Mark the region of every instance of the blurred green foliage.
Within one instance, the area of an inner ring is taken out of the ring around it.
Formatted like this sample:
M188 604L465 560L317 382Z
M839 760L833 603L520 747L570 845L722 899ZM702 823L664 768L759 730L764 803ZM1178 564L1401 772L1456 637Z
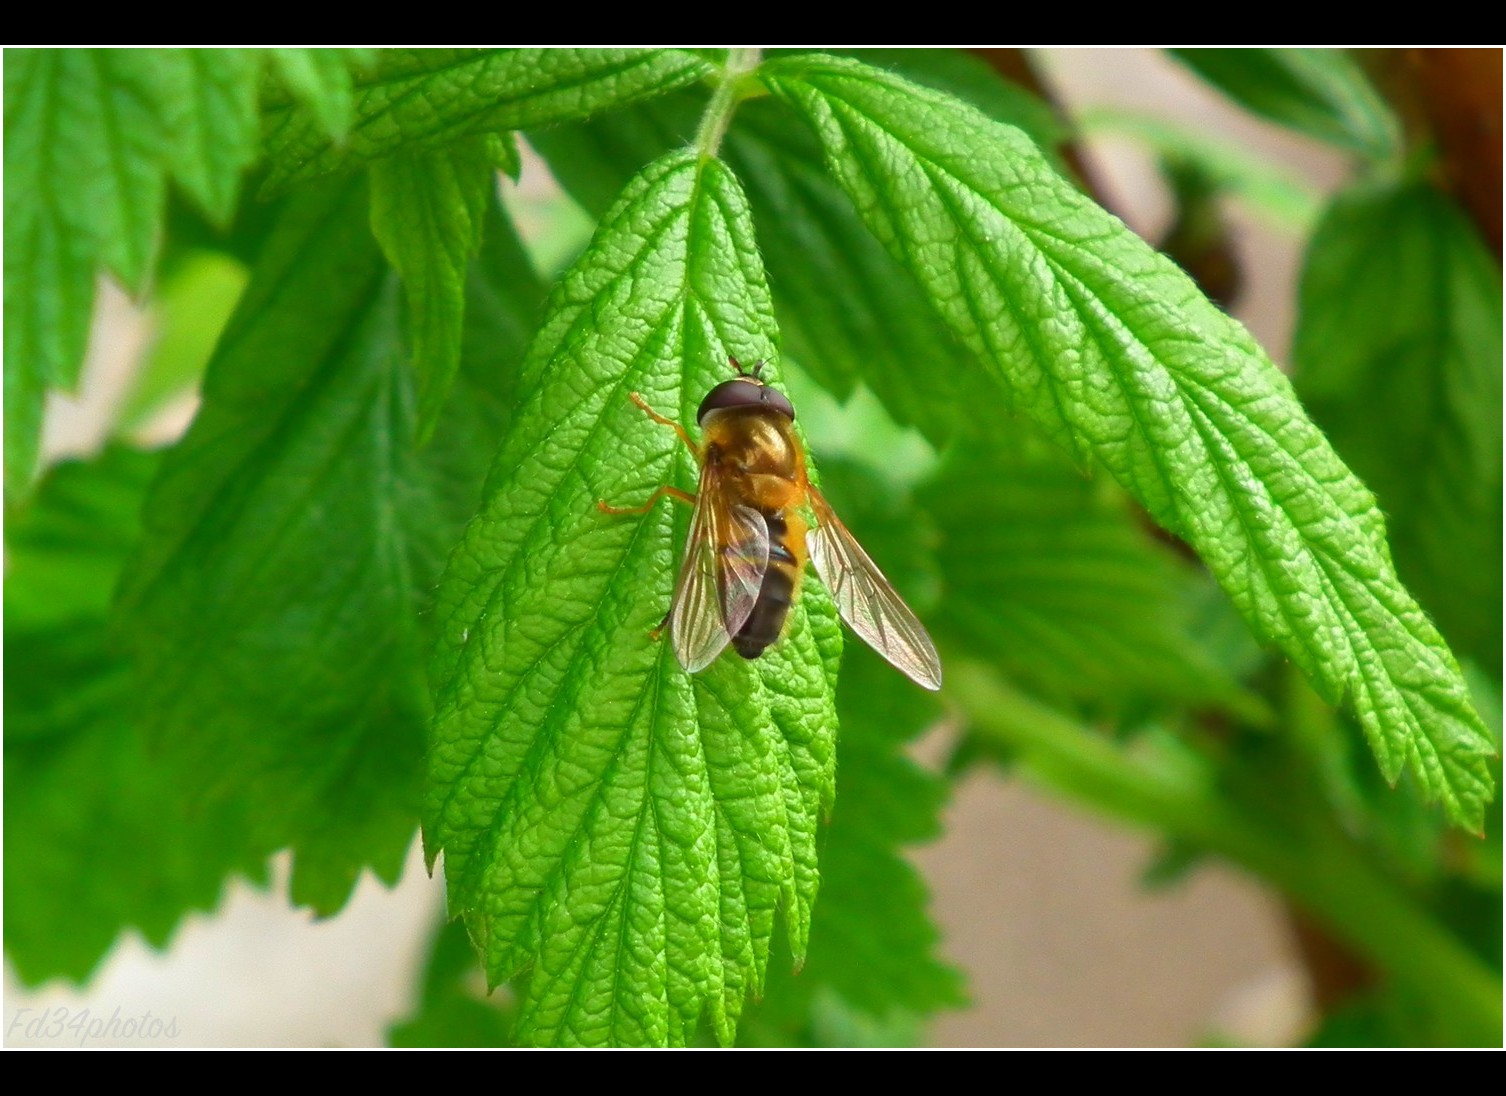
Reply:
M1315 216L1315 198L1212 138L1141 119L1096 121L1147 142L1176 177L1201 249L1224 247L1219 202L1250 201L1308 238L1292 382L1178 270L1097 208L1069 177L1071 123L973 57L956 52L590 50L6 50L6 951L22 981L85 980L128 929L162 947L188 911L213 908L230 877L264 880L270 854L293 850L292 901L333 915L366 867L391 882L420 823L431 861L443 853L455 921L438 929L414 1014L391 1028L394 1046L601 1042L883 1045L924 1040L927 1018L967 1002L966 975L939 959L924 886L902 851L937 834L951 776L984 765L1155 835L1167 852L1146 874L1164 886L1210 855L1254 873L1361 959L1368 982L1322 1017L1313 1045L1496 1045L1501 1037L1501 287L1499 267L1356 63L1335 50L1177 51L1182 61L1251 111L1351 152L1355 177ZM948 678L938 700L847 639L812 575L786 639L756 665L728 658L691 680L646 634L667 608L688 514L605 520L591 500L636 501L661 481L694 486L695 461L627 402L628 391L687 421L728 357L774 359L827 496L935 635ZM140 292L161 328L98 455L35 471L44 393L76 386L99 271ZM515 176L520 129L581 208L554 222L596 225L593 239L531 241L537 273L493 184L497 167ZM184 437L157 453L131 443L159 409L198 392L200 409ZM957 732L945 776L910 762L905 746L942 720Z

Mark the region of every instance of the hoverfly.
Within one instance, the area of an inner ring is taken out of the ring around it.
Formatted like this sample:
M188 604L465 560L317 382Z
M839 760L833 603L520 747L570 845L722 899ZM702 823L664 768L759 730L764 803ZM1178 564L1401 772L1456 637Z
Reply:
M803 449L792 427L796 413L787 397L761 380L762 361L747 372L732 358L738 376L715 386L702 401L696 418L705 438L699 447L682 425L654 411L636 392L630 398L655 422L672 427L696 457L701 469L697 495L664 484L641 507L617 508L598 500L598 508L609 514L645 513L664 495L694 506L683 562L666 622L677 659L686 672L697 672L715 660L729 644L744 658L754 659L778 639L798 589L807 557L832 595L842 620L890 663L926 689L939 690L942 677L939 655L925 629L808 479Z

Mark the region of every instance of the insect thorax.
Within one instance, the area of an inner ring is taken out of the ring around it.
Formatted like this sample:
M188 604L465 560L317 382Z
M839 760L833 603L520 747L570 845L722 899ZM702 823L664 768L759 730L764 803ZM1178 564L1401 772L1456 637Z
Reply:
M801 463L799 449L790 424L783 416L767 410L735 408L713 412L704 423L706 461L730 472L754 475L770 475L793 481L798 478Z

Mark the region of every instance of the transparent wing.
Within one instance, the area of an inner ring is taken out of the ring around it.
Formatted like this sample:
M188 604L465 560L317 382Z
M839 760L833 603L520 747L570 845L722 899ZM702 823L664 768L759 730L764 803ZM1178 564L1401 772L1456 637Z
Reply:
M923 626L815 488L808 489L816 521L805 538L813 565L833 598L840 616L861 638L899 670L926 689L939 690L943 672L935 646Z
M697 672L715 660L752 613L769 560L769 539L766 521L757 510L731 502L726 496L725 485L713 467L703 470L684 557L670 611L671 638L677 659L687 672Z

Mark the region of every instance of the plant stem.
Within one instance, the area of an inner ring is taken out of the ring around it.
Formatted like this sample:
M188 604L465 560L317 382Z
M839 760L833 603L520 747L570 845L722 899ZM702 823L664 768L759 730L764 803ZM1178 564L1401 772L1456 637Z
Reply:
M1136 754L1006 686L993 671L975 664L949 664L947 693L968 717L976 733L1018 752L1024 770L1056 791L1130 823L1184 840L1234 861L1281 889L1390 975L1406 983L1431 1009L1440 1041L1468 1045L1497 1045L1502 1034L1501 981L1478 959L1362 857L1337 829L1306 829L1297 837L1245 816L1220 796L1211 775L1167 751L1159 758Z
M696 139L696 147L702 160L715 157L738 104L744 96L745 86L743 78L757 67L761 59L761 50L757 48L735 48L730 50L718 84L701 120Z

